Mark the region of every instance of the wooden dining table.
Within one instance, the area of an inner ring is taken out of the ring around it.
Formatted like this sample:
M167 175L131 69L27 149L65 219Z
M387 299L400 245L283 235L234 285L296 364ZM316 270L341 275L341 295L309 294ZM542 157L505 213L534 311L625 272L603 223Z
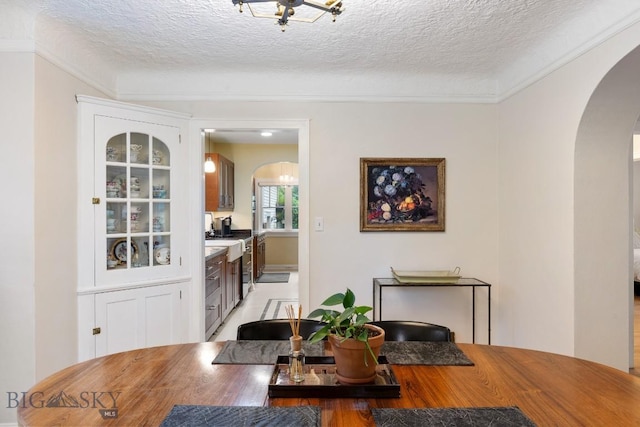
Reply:
M14 398L19 424L23 426L159 426L175 405L245 406L298 406L311 405L320 407L322 426L375 426L371 412L372 408L445 408L516 407L527 417L539 426L640 426L640 378L600 364L571 357L538 351L490 345L456 344L472 362L474 366L438 366L392 365L393 371L400 386L400 398L269 397L268 388L274 369L273 365L227 364L211 364L223 346L224 342L207 342L138 349L89 360L66 368L37 383L28 391Z

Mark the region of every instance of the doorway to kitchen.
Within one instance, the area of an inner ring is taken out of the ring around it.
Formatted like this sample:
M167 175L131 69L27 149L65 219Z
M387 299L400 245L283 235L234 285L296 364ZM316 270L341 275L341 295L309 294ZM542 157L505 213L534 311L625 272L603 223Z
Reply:
M248 193L253 191L253 174L259 164L277 163L283 160L299 164L298 189L299 216L298 223L298 288L298 298L303 307L308 307L309 291L309 137L308 120L202 120L193 120L192 125L193 134L200 136L199 153L199 163L204 162L203 153L208 150L216 151L220 148L226 148L229 159L254 158L249 163L234 162L235 187ZM237 135L249 132L255 134L266 129L270 130L274 136L279 132L294 134L297 147L297 157L292 159L277 155L283 144L273 143L277 140L253 144L229 142L231 135ZM236 198L234 209L231 213L233 224L241 228L254 228L253 217L255 207L254 199L248 198ZM206 147L203 129L215 129L214 135L225 137L226 141L212 139L212 147ZM202 211L204 189L203 179L199 179L198 205L193 208ZM202 295L194 296L194 305L201 305ZM263 149L259 149L261 144Z

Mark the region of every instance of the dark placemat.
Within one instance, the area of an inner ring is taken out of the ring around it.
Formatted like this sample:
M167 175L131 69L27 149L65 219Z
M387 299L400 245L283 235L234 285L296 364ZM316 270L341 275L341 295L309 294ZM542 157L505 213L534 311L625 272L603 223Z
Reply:
M408 427L427 427L431 426L446 427L462 427L469 426L484 427L488 426L497 427L525 426L530 427L536 425L516 407L490 407L486 408L434 408L408 409L386 408L372 408L371 411L377 427L395 427L399 426Z
M381 354L385 355L390 364L403 365L423 365L446 366L473 366L474 364L459 348L455 343L451 342L397 341L385 341L381 350Z
M212 364L275 364L279 355L288 355L291 347L288 340L284 341L242 340L240 341L227 341L220 352L214 359ZM323 342L311 343L307 341L303 341L303 349L306 356L323 356Z
M320 427L320 407L310 406L288 407L259 407L237 406L212 406L190 405L175 405L162 423L160 427L176 427L180 426L197 427L213 426L226 427L271 426L281 426Z

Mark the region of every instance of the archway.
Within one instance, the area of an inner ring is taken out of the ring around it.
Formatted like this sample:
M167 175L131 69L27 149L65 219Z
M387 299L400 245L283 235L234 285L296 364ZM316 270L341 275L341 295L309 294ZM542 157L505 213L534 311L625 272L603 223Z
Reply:
M631 151L633 130L640 113L640 48L636 48L614 66L601 81L591 96L579 125L575 146L574 195L575 353L577 357L593 360L624 370L628 369L632 355L633 339L631 332L633 307L632 286L632 160Z

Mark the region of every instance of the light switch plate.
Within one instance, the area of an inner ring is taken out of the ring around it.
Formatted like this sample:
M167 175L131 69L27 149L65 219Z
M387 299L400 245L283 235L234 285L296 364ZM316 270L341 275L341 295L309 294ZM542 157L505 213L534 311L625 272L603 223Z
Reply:
M314 226L315 231L323 231L324 229L324 221L323 217L315 217Z

